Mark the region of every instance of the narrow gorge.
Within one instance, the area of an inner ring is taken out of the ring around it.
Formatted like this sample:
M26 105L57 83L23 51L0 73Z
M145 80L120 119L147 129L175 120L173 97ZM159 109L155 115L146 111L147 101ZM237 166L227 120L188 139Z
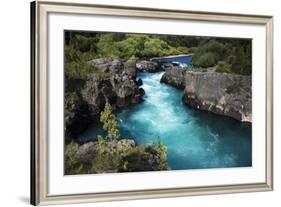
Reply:
M252 161L252 47L252 42L248 39L243 39L147 34L111 33L99 32L66 31L64 50L65 54L64 73L64 110L65 174L82 174L105 173L200 169L238 167L252 167Z
M167 156L169 168L174 170L211 168L224 167L247 166L251 165L251 124L243 124L244 121L250 121L250 109L240 103L246 103L251 105L251 101L250 97L246 97L246 89L239 92L226 91L234 84L240 84L239 86L246 88L251 81L247 77L228 74L220 74L212 71L208 72L193 72L170 66L165 72L153 69L153 63L147 61L142 63L142 68L137 74L136 80L141 80L142 84L141 87L145 92L140 102L125 108L117 110L117 114L118 125L122 134L133 139L136 144L151 144L159 140L167 146ZM99 131L97 126L92 126L80 136L80 139L88 140Z

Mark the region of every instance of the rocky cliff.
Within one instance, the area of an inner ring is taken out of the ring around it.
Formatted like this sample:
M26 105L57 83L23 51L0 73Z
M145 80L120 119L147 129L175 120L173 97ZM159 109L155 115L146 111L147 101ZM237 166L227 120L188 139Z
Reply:
M252 122L252 107L251 76L245 76L226 73L208 72L184 71L180 69L170 69L162 76L161 82L163 82L179 88L184 88L183 102L195 109L209 111L216 114L227 116L243 122Z
M99 58L101 59L96 59L89 62L95 69L95 71L87 76L84 80L77 80L67 81L65 100L65 123L66 137L74 138L85 129L87 128L90 123L98 122L99 113L104 107L106 101L109 101L114 109L123 107L140 102L141 98L144 94L144 90L140 87L143 81L135 79L137 75L136 62L134 61L130 61L124 62L118 59ZM75 92L70 93L68 88L70 88Z

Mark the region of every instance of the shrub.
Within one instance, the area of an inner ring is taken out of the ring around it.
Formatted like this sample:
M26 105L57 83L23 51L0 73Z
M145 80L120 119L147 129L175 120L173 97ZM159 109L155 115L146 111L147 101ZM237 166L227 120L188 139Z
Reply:
M116 41L114 37L114 33L107 33L109 34L104 34L100 35L99 41L97 44L97 53L99 57L103 57L118 58L120 55L118 48L116 46Z
M189 52L192 53L197 53L199 49L197 48L199 47L191 47L190 49L189 47Z
M210 67L215 65L217 61L217 58L215 53L211 52L207 52L205 53L199 53L198 55L198 53L193 56L193 60L192 61L194 65L202 67Z
M216 53L219 57L223 59L224 54L226 49L224 44L220 42L219 42L216 40L212 39L210 40L206 43L200 46L200 50L205 52L209 52Z
M76 105L78 101L78 97L76 92L66 92L65 95L64 102L64 106L65 112L64 110L65 116L66 116L70 115L75 109L75 105Z
M158 170L167 170L167 148L165 144L164 146L164 144L160 142L160 138L159 137L156 143L154 143L154 146L158 153L159 153L160 161L158 168Z
M231 65L223 61L218 61L217 65L216 72L225 73L231 73Z
M80 173L82 169L82 165L78 163L78 153L77 155L78 149L78 144L72 142L67 145L66 144L65 151L65 174L78 174Z
M97 48L96 47L96 43L98 42L98 38L91 37L87 37L80 34L76 34L72 40L71 39L71 44L73 45L75 49L81 52L96 52Z
M235 73L245 75L251 75L252 70L251 57L251 49L247 49L249 50L248 52L246 47L246 49L244 49L240 47L241 48L235 48L234 52L235 58L234 57L230 63L232 64L232 71Z
M98 140L99 148L96 157L93 159L90 173L96 173L113 172L117 172L120 167L122 159L120 154L117 148L117 142L116 140L112 141L112 147L107 146L107 143L105 138L99 135Z
M116 140L120 137L120 133L117 127L117 123L115 115L112 113L112 109L111 105L107 102L106 102L104 110L102 111L100 116L100 120L103 125L103 129L107 131L107 134L106 139L111 140Z
M189 49L185 47L179 46L181 47L177 47L177 50L179 54L185 53L185 54L189 53Z
M94 71L95 70L93 66L87 63L88 60L85 60L85 59L80 51L75 50L72 46L67 46L67 44L64 48L65 56L65 60L64 64L65 75L72 78L82 78L82 79L86 77L86 75Z

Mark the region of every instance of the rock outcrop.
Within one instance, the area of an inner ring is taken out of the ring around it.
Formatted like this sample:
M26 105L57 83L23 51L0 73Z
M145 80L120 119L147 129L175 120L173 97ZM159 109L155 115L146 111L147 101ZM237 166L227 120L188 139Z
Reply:
M161 78L160 82L168 84L180 89L184 89L185 87L185 70L178 68L170 67L165 70L165 72Z
M158 63L154 61L141 60L136 62L136 67L138 71L143 72L147 72L152 73L161 71L162 69Z
M139 103L145 91L140 86L143 82L140 80L136 80L137 72L135 61L130 61L124 62L118 59L99 58L88 62L95 67L95 71L92 73L87 75L86 79L75 89L74 97L71 97L71 93L66 93L65 100L65 111L67 112L65 116L65 127L66 137L70 137L75 138L80 133L87 128L90 123L94 123L98 121L100 111L103 110L106 101L109 101L113 108L113 109L125 107L129 105ZM72 83L72 88L75 88L75 83Z
M183 101L190 106L196 109L204 110L212 112L216 114L227 116L231 117L237 120L244 122L252 122L252 109L251 86L251 76L246 76L223 73L211 72L187 72L185 76L185 88L184 92Z
M136 145L134 141L130 139L122 139L118 141L113 140L105 142L103 148L104 152L103 153L108 156L116 156L116 150L120 153L117 155L121 157L122 162L126 163L126 168L120 168L110 169L110 171L102 171L105 172L126 172L148 171L159 170L160 165L161 161L161 155L159 151L154 146L146 145ZM98 155L100 144L96 141L92 141L83 144L79 146L77 152L78 162L84 166L92 166L93 162Z
M91 164L91 163L97 155L97 154L99 150L99 145L97 141L90 141L79 146L77 153L79 163L86 164ZM105 151L108 153L113 153L115 148L121 151L124 149L128 150L133 148L136 147L134 140L128 139L122 139L118 141L116 141L106 142Z
M161 82L166 83L178 88L184 88L183 102L195 109L207 111L220 115L231 117L242 122L252 122L252 107L251 76L247 76L224 73L220 73L211 71L207 72L185 71L173 68L167 70L161 79Z

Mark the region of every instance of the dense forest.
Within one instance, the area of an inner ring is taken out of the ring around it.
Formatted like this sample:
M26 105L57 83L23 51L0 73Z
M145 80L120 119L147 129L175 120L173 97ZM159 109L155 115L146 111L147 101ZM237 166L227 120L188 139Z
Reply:
M154 57L173 55L192 53L193 57L192 63L195 68L204 68L216 66L217 72L236 73L236 74L249 75L251 74L251 40L243 39L204 37L183 36L161 35L148 35L136 34L114 33L102 33L80 32L75 32L67 31L65 34L65 74L69 77L79 78L84 76L90 72L94 72L95 68L86 63L90 60L103 57L114 58L119 58L124 60L143 59L147 59Z

